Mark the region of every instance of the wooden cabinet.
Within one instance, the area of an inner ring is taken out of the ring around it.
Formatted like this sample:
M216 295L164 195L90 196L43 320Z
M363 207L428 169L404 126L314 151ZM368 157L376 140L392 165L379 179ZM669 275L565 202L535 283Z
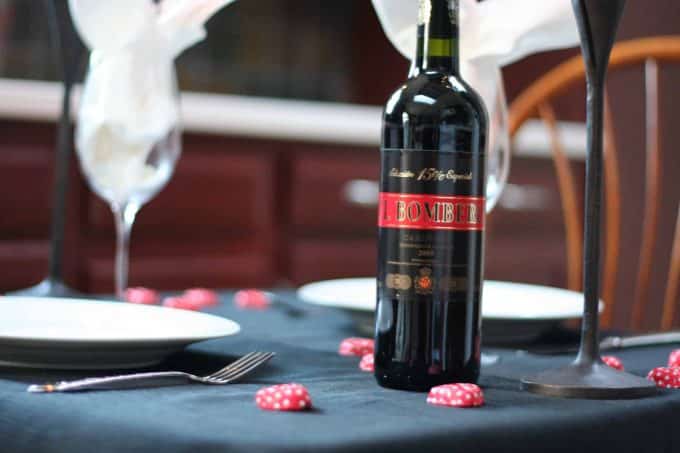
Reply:
M52 155L49 143L53 129L50 125L29 125L12 122L0 123L0 290L22 287L40 280L47 270L48 243L47 239L50 217L50 206Z
M369 236L365 238L346 238L342 239L334 238L302 238L293 240L290 256L290 264L287 275L291 283L298 284L318 280L333 278L356 277L373 276L375 272L377 254L375 240Z
M169 289L180 289L193 286L226 287L269 285L276 283L275 252L277 195L275 190L277 153L272 145L267 143L247 143L227 139L215 140L186 136L184 150L172 178L165 189L140 210L132 234L130 284ZM114 228L110 210L101 199L88 192L82 233L89 238L82 258L81 285L90 292L110 291L113 273Z
M51 170L52 164L50 148L44 145L8 144L1 147L0 183L3 187L0 191L0 205L4 210L0 215L0 237L29 237L42 234L48 228L50 216L49 205Z
M554 171L553 162L548 158L513 158L508 184L498 204L489 216L486 247L486 278L525 282L555 286L564 286L566 282L566 251L564 227L560 196ZM576 199L583 200L584 166L583 162L572 162L574 172L580 192Z
M279 223L277 183L278 179L277 167L280 151L273 143L188 136L184 139L184 153L168 186L139 212L132 236L130 284L167 289L180 289L192 286L227 287L273 285L282 278L276 263ZM0 124L0 130L7 130L0 143L0 292L15 289L38 282L46 274L49 243L50 197L52 186L52 163L54 128L46 124L7 122ZM112 213L106 203L89 191L78 170L74 158L67 214L66 278L69 283L86 292L112 292L115 237Z
M299 146L294 156L291 177L291 225L297 235L365 236L368 228L374 226L376 218L375 207L371 205L365 206L352 202L347 192L351 184L357 180L376 181L379 174L379 153L378 149L322 146L317 147Z
M0 293L8 290L25 287L39 282L44 277L47 270L47 261L49 246L48 241L44 239L27 240L23 239L7 239L4 235L0 241Z
M292 188L291 192L289 265L287 275L292 283L297 284L320 279L372 275L376 267L375 225L377 215L375 205L368 203L364 205L352 201L348 191L352 184L358 181L376 181L379 171L379 153L377 149L367 148L350 148L338 146L315 146L305 145L296 148L291 174Z
M171 290L194 286L231 287L294 285L319 279L373 275L376 264L376 207L371 200L378 174L380 152L372 147L328 145L187 134L184 138L184 151L172 179L164 190L141 209L132 233L130 284ZM0 292L14 289L38 282L46 273L50 208L53 127L48 124L3 122L0 129L8 131L0 142ZM515 159L507 197L490 216L486 259L487 277L559 285L564 283L564 249L561 211L550 159ZM111 292L113 283L114 237L113 217L108 206L88 189L73 160L67 221L66 274L68 282L85 292Z

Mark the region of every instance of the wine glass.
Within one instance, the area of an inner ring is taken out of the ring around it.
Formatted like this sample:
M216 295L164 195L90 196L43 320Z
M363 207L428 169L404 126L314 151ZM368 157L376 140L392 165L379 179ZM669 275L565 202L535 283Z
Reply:
M117 238L115 258L115 294L122 300L127 287L130 233L136 216L141 206L155 196L169 181L181 152L181 131L179 115L179 95L173 61L158 65L134 65L134 58L119 55L105 56L92 52L88 74L85 81L76 130L76 147L81 169L91 190L109 203L114 216ZM110 74L120 74L128 80L112 79ZM121 71L110 71L114 67L120 67Z
M497 76L496 90L494 98L494 105L488 106L489 120L488 145L487 163L486 206L486 213L491 212L497 203L506 185L510 168L510 154L511 154L509 133L508 128L508 118L507 105L502 78L499 70Z

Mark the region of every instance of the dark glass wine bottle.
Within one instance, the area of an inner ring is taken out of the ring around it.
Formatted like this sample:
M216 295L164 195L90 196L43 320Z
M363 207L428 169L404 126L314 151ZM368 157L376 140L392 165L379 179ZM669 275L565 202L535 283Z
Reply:
M476 382L479 376L481 331L480 306L482 284L485 205L485 152L487 129L487 114L480 98L459 75L458 22L458 0L419 0L420 6L416 53L407 81L388 100L384 111L381 156L381 187L378 224L379 228L375 360L375 375L379 384L387 387L427 392L434 385L456 382Z

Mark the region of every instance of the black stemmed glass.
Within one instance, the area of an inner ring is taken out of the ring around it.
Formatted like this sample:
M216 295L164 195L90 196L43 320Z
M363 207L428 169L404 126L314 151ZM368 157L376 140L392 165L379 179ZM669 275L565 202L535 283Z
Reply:
M67 0L44 0L49 24L49 33L55 50L58 55L63 88L62 103L58 126L57 146L55 156L55 177L53 189L50 240L51 238L48 266L48 275L43 281L34 286L9 293L18 296L49 297L70 297L79 296L78 292L66 285L63 280L63 254L66 211L66 197L68 190L69 159L72 151L71 128L71 92L79 72L84 48L75 31L69 13Z

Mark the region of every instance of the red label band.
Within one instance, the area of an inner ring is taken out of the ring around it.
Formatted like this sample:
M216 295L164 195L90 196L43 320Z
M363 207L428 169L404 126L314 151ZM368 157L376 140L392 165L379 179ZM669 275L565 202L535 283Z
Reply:
M447 196L420 194L409 194L381 192L379 196L378 226L385 228L399 228L429 230L447 230L480 231L484 230L485 208L485 201L484 197L464 196Z

